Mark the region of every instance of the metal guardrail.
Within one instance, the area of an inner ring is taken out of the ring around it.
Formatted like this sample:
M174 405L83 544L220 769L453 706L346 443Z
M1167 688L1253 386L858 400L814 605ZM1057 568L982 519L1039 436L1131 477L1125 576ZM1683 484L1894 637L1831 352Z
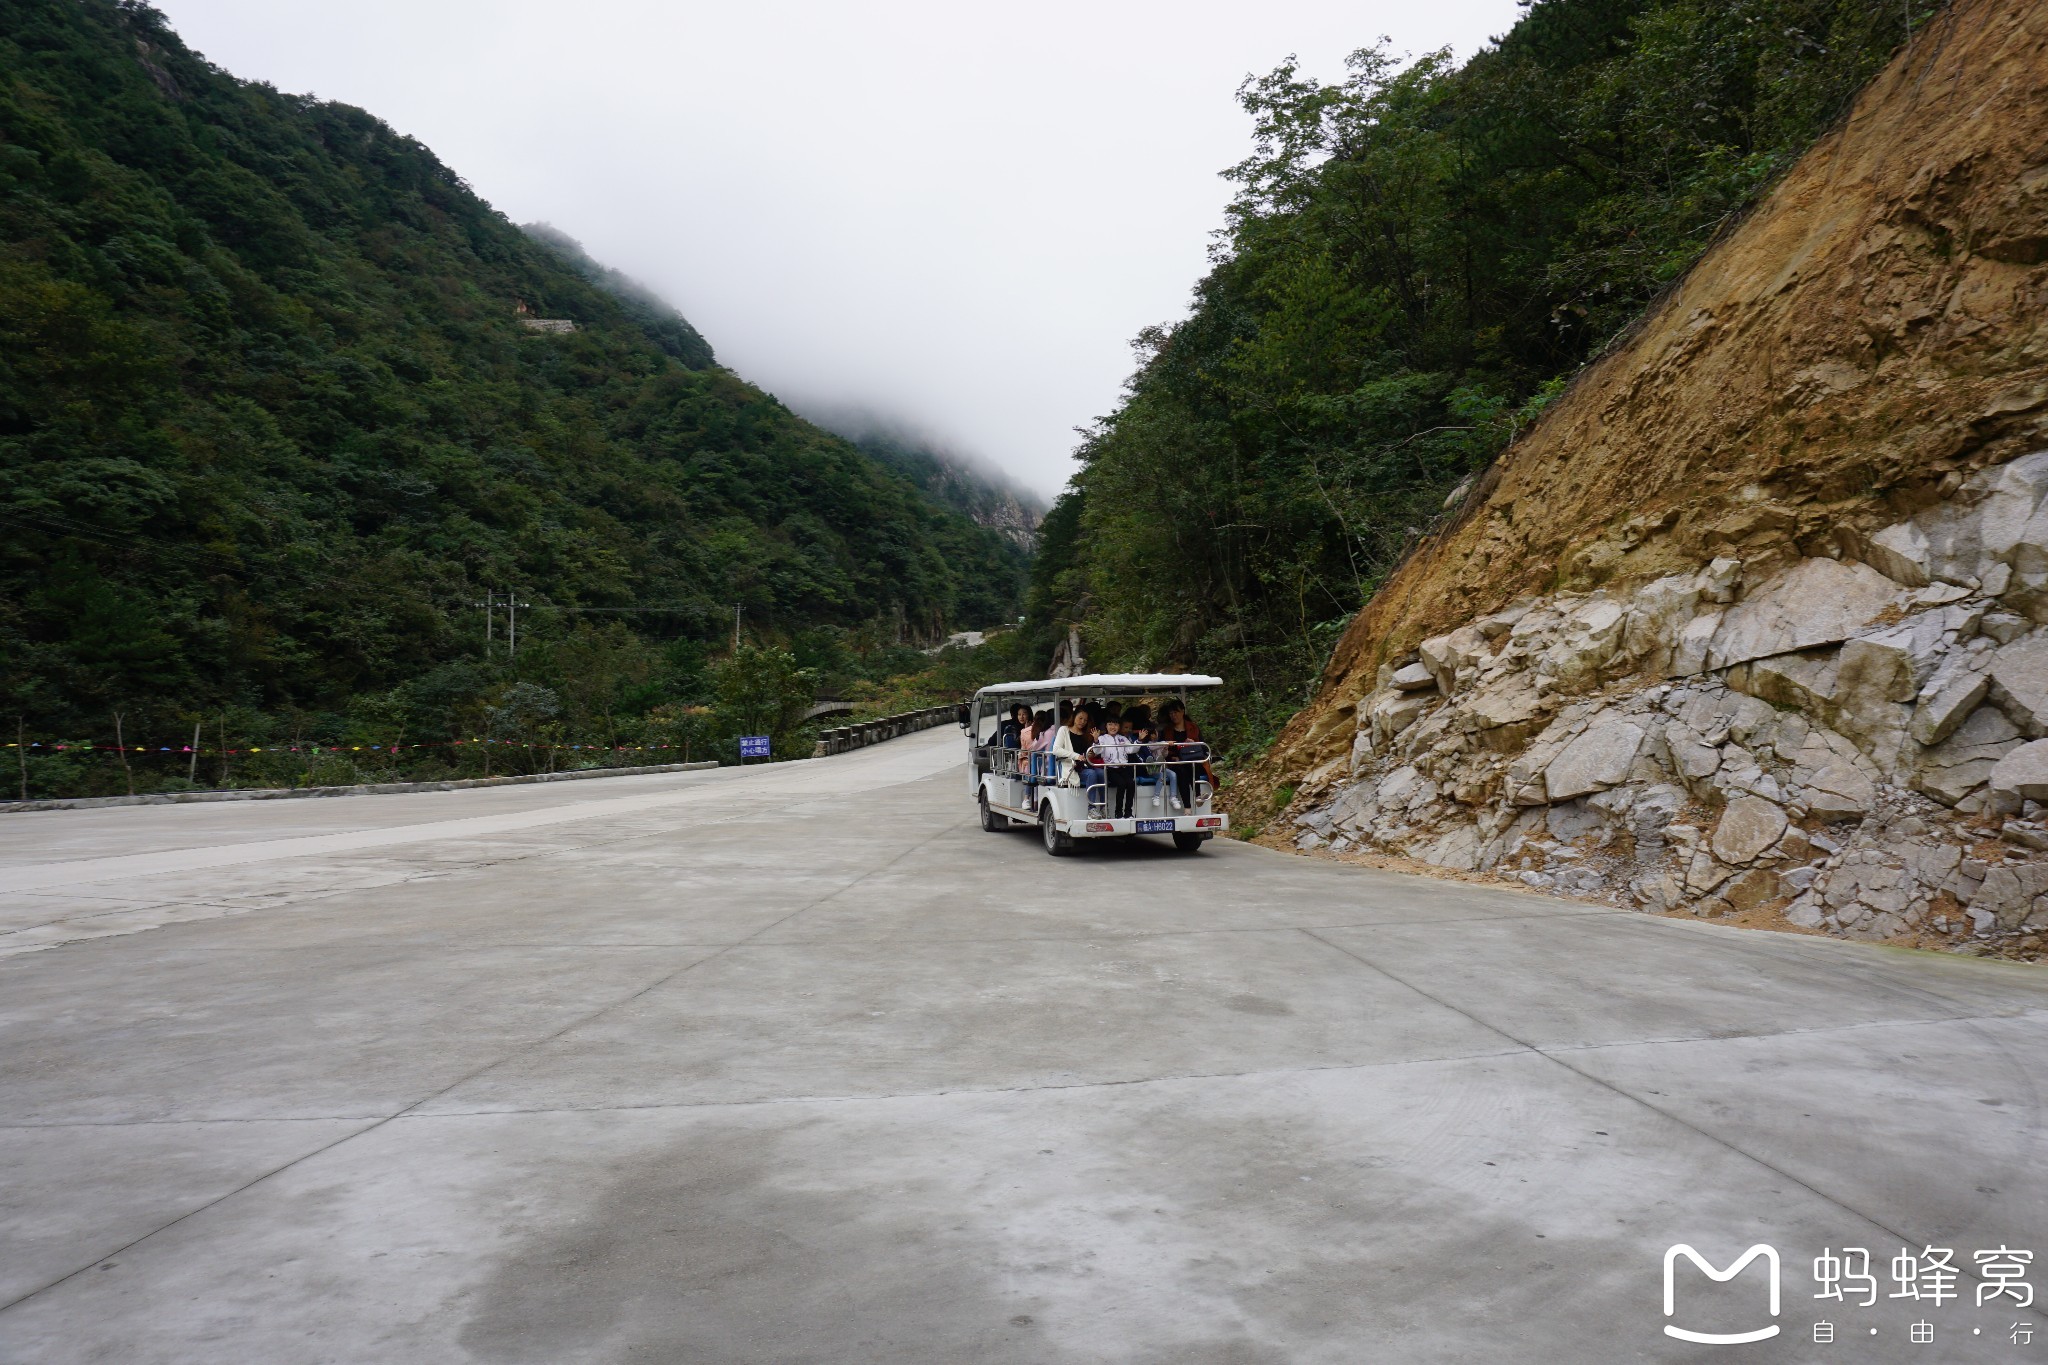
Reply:
M409 782L395 782L285 788L251 788L227 790L204 790L124 796L34 799L26 801L0 801L0 814L139 805L155 805L341 797L355 795L385 795L466 790L473 788L572 781L601 778L689 772L719 767L715 760L673 764L571 770L548 773Z
M1107 773L1111 767L1131 772L1135 785L1150 786L1175 780L1172 773L1186 774L1191 802L1174 801L1185 811L1193 811L1212 800L1213 788L1205 773L1211 753L1206 741L1151 741L1131 747L1119 763L1106 764L1100 746L1090 746L1083 764L1083 786L1091 819L1104 811L1108 798ZM1061 785L1062 774L1074 761L1057 757L1048 750L1021 751L992 743L980 747L981 760L994 772L1037 786Z
M954 721L959 713L958 705L944 705L917 710L823 731L816 740L812 757L821 757L846 752Z

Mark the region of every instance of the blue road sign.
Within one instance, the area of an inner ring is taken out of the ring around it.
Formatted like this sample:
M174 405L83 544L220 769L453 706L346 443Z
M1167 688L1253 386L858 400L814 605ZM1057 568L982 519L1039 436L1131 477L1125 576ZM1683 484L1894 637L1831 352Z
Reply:
M739 757L765 758L770 756L770 737L765 735L741 736L739 742Z

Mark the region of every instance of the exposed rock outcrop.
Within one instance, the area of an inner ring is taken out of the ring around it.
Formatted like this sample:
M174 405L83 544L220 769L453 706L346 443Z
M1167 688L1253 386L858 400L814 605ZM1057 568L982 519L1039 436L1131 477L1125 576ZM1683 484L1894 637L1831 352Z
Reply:
M1298 846L1382 851L1461 871L1508 871L1532 887L1702 914L1778 910L1790 924L1868 938L1995 938L2048 929L2048 738L2048 666L2048 595L2039 591L2039 566L2048 565L2048 450L1976 474L1942 502L1869 538L1895 551L1866 562L1808 558L1770 567L1752 584L1741 561L1724 559L1623 592L1551 593L1420 643L1413 659L1389 662L1361 707L1346 769L1292 818Z
M1352 625L1313 700L1232 799L1255 822L1287 786L1294 798L1266 835L1307 848L1371 851L1586 898L1858 937L2034 951L2048 936L2048 246L2048 8L2003 0L1960 0L1865 92L1852 112L1621 346L1597 363L1464 499L1452 523L1424 540Z

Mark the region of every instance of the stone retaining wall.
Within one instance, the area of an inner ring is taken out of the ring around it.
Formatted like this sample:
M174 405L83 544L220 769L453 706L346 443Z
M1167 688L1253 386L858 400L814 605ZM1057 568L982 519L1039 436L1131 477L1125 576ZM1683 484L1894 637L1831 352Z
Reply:
M1632 590L1548 594L1468 622L1381 669L1376 689L1357 703L1351 758L1306 780L1292 807L1296 847L1390 853L1458 871L1493 873L1557 894L1867 939L2036 956L2048 949L2048 450L1950 481L1942 500L1909 518L1839 546L1841 557L1801 557L1796 547L1661 578Z
M0 802L0 813L142 805L155 805L230 801L246 801L463 790L484 787L566 781L593 778L695 771L719 767L716 760L686 763L425 782L405 782L293 788L273 788L165 793L148 795Z
M846 752L953 721L958 717L958 705L932 707L823 731L816 741L812 757L820 757Z

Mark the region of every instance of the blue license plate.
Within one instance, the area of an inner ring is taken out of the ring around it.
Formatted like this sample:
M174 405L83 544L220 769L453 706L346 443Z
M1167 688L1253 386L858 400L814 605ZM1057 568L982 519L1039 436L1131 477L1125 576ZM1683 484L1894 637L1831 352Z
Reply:
M1170 819L1153 819L1147 820L1141 819L1136 822L1136 833L1172 833L1175 828L1175 822Z

